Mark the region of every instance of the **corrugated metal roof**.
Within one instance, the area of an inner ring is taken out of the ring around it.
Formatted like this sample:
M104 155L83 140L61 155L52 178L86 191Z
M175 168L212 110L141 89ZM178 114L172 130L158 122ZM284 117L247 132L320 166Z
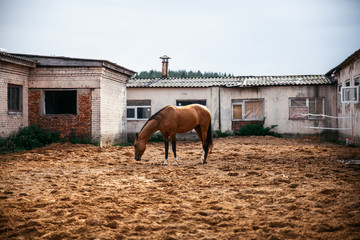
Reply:
M242 77L243 79L242 87L258 86L274 86L295 85L314 85L331 84L331 82L329 78L328 78L324 75L292 75L290 76L256 76Z
M314 85L331 84L330 79L324 75L292 75L290 76L249 76L227 77L188 78L161 78L143 79L139 79L133 78L128 81L127 87L132 88L171 88L169 87L178 88L185 87L189 88L206 87L243 87L266 86L274 86L297 85Z

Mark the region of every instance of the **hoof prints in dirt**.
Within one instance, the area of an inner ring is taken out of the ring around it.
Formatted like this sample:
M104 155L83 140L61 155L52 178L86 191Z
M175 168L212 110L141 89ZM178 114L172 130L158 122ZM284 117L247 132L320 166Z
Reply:
M5 155L0 163L0 239L196 239L357 239L360 235L359 166L343 163L336 160L360 158L359 149L320 144L302 140L280 139L269 137L230 138L216 140L207 165L197 165L202 151L196 142L178 142L178 153L181 164L177 166L170 165L162 166L162 160L164 155L163 144L150 143L141 163L133 161L133 147L118 147L100 148L88 145L54 144L41 149L15 154Z

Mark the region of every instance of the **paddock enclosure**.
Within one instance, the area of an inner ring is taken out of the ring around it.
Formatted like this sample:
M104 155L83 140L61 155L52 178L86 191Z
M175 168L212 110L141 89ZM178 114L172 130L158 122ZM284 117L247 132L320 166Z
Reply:
M134 161L134 147L108 147L104 148L88 145L74 145L67 143L52 144L46 147L14 154L0 155L0 239L273 239L360 239L360 166L339 160L360 160L360 149L319 142L315 139L289 139L269 137L229 137L214 140L214 146L206 165L198 165L202 153L201 142L177 142L179 166L174 166L171 154L167 166L162 165L164 153L163 143L149 143L141 162Z

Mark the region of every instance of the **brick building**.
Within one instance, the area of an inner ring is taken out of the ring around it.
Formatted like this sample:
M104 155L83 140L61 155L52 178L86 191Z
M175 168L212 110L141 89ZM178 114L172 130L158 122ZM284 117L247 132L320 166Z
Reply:
M10 54L2 52L0 56L1 63L0 68L0 91L4 93L0 99L0 126L2 130L1 135L6 136L20 127L34 123L48 129L60 131L62 137L66 137L73 133L97 140L102 146L126 141L126 82L135 72L105 60L81 59L76 58L43 56L19 54ZM10 119L22 119L15 122Z

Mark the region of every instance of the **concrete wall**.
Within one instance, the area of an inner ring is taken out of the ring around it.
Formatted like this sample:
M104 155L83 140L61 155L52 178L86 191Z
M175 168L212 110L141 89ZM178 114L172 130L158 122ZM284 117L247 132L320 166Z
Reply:
M24 127L28 125L28 87L29 67L19 65L11 63L0 61L0 136L5 137L9 136L11 133L16 132L19 128ZM8 112L8 84L21 85L22 87L22 112Z
M232 132L232 99L264 99L264 104L265 126L278 125L275 131L284 134L296 135L301 134L317 134L318 130L304 128L307 126L319 126L319 120L289 120L289 98L301 97L308 98L325 98L325 114L333 116L336 116L336 86L334 85L314 85L310 86L287 86L265 87L243 88L220 88L216 87L210 88L127 88L127 100L151 100L152 114L168 104L176 105L176 100L186 100L205 99L207 102L207 106L211 112L213 130L219 129L223 132ZM135 133L140 131L146 120L128 120L128 131L130 140ZM321 120L320 125L326 127L336 127L337 123L335 119L327 119Z
M219 125L219 111L217 110L219 105L219 100L218 96L219 92L219 88L212 88L127 88L127 100L151 100L151 114L155 113L162 108L167 105L176 105L176 100L206 100L206 104L212 115L212 125L214 129L218 129ZM144 124L145 124L146 120L128 120L128 133L129 139L132 139L136 132L139 132Z
M274 130L277 132L284 134L317 134L318 130L307 129L306 126L318 126L319 122L318 120L289 120L289 98L301 97L310 98L325 98L325 114L329 115L336 116L336 107L333 100L336 95L336 85L316 85L314 86L287 86L265 87L243 88L221 88L220 92L221 112L221 132L232 131L232 99L252 99L257 98L264 99L264 104L265 126L278 125ZM321 120L321 126L336 127L336 120L327 119L325 120Z
M351 116L351 118L342 119L338 119L338 124L339 128L353 128L353 132L350 130L345 130L340 131L340 140L345 140L343 139L354 137L356 145L360 143L360 103L344 103L338 105L338 116L340 117ZM360 59L357 59L344 66L340 72L340 76L338 80L338 84L344 86L346 81L350 80L350 86L354 86L354 78L360 76Z

